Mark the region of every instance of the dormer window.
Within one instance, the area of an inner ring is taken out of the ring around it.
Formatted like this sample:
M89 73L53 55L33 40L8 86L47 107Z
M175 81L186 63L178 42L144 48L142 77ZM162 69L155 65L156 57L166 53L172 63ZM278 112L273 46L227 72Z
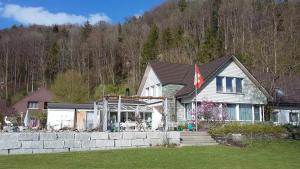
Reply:
M236 78L236 93L242 93L243 92L242 89L242 80L244 79L240 78Z
M231 77L225 77L217 76L216 79L216 91L219 93L236 93L240 94L243 93L243 78Z
M216 84L217 92L223 92L223 77L216 77Z
M233 91L233 78L231 77L226 77L226 92L232 93Z
M29 101L27 107L29 109L38 109L38 102L36 101Z

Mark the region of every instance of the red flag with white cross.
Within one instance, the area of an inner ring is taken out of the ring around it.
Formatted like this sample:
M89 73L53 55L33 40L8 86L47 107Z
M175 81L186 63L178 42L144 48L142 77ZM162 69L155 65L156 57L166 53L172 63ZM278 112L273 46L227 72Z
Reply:
M199 89L204 82L204 80L196 63L195 65L195 72L194 81L194 85L196 89Z

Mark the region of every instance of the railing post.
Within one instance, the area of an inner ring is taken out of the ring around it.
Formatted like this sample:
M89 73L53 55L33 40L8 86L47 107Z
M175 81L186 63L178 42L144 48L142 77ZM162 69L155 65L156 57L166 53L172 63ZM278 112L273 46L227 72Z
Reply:
M168 100L169 99L165 98L164 103L164 109L165 123L165 131L168 131Z
M108 107L108 102L104 96L103 101L103 131L107 131L107 121Z

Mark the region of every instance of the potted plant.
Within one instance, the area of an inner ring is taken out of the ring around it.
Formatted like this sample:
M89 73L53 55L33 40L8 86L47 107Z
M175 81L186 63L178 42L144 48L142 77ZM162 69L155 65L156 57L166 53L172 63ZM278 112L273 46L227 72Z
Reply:
M179 123L178 130L179 131L186 131L187 127L186 123L181 123L180 125Z

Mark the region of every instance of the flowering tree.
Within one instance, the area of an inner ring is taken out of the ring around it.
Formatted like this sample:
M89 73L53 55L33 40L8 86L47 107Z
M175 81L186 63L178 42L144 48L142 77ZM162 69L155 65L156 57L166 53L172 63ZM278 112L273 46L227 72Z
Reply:
M197 113L198 117L196 118L201 119L203 119L202 118L208 121L223 121L227 119L226 104L215 103L210 101L204 101L199 105L198 103L197 109ZM196 113L195 109L192 110L188 113L191 115L192 115L194 121L195 119Z

